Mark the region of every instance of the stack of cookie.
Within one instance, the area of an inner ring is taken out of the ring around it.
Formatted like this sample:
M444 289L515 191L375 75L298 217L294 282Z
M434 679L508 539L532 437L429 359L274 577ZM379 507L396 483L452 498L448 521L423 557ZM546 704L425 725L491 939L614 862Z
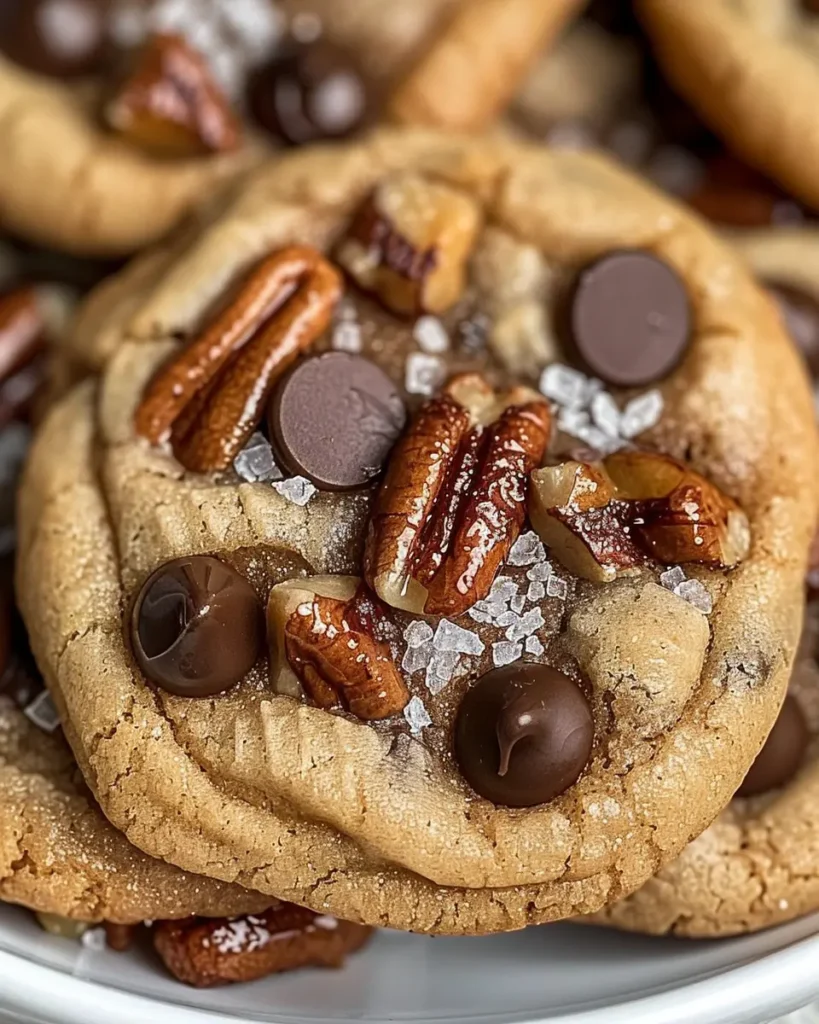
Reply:
M17 288L0 301L0 429L8 385L36 364L49 371L30 417L37 423L17 497L15 593L0 597L0 898L32 907L50 929L124 947L147 920L159 955L181 981L207 986L345 958L378 926L434 934L486 934L574 917L652 933L730 935L819 908L819 828L814 823L818 605L802 623L819 499L819 456L811 385L798 346L819 364L819 269L808 209L819 201L774 107L786 58L812 84L811 14L784 0L780 17L752 2L642 0L639 25L629 5L523 0L287 0L237 4L210 0L41 0L10 7L0 45L0 113L8 141L0 172L0 221L28 244L64 251L97 282L63 329L46 325L34 291ZM29 400L8 407L9 424L30 414ZM758 90L771 113L760 141ZM118 269L86 260L133 257Z

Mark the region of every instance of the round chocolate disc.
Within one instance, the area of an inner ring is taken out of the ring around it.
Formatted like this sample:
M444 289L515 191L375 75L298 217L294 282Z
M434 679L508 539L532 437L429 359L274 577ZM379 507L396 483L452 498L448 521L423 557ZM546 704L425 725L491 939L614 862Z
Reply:
M819 378L819 301L805 291L784 282L769 281L767 286L777 302L786 328L805 359L813 379Z
M204 697L224 691L242 679L256 662L264 646L264 625L261 605L251 585L233 569L216 558L198 555L173 560L158 568L143 585L133 609L132 622L132 643L137 662L147 678L165 690L181 696Z
M13 0L0 5L0 49L15 62L38 74L59 78L89 74L99 70L106 54L106 0Z
M793 778L801 766L809 740L809 732L804 715L798 702L791 696L787 696L778 718L766 742L737 792L737 796L746 797L755 796L782 787Z
M594 375L615 386L638 387L663 378L679 363L689 342L691 331L691 310L685 286L676 272L668 265L650 253L638 250L624 250L609 253L581 271L572 294L569 311L570 342L584 367Z
M319 40L309 44L294 44L255 74L249 85L248 98L250 108L259 125L284 144L297 146L319 141L344 137L360 129L370 117L370 98L362 73L349 53L325 41Z
M341 352L332 352L305 360L284 379L272 397L268 412L269 432L279 461L293 474L306 477L323 490L344 490L364 486L379 474L396 439L404 427L406 410L397 389L383 371L370 361L360 356Z
M477 793L496 804L514 807L529 807L552 800L576 782L590 759L594 728L589 702L576 684L565 675L545 665L519 662L490 672L483 676L466 695L459 710L455 730L455 753L463 775Z

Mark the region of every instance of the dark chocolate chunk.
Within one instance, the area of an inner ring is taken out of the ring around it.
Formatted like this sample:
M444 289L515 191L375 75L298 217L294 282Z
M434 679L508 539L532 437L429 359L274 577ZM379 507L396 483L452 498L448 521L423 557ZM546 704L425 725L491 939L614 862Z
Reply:
M293 474L306 477L323 490L344 490L364 486L380 473L393 445L404 426L406 414L404 404L395 386L379 367L362 356L339 352L333 352L304 360L279 385L270 403L268 419L270 435L279 462Z
M107 55L106 0L15 0L4 4L0 10L0 49L15 62L36 73L57 78L64 78L91 74L100 69Z
M349 53L320 39L310 44L295 43L254 75L249 85L248 99L251 111L259 124L279 141L287 145L296 146L324 140L345 137L360 129L371 117L371 100L363 75Z
M576 782L590 759L594 728L589 702L577 685L565 675L545 665L518 662L485 674L466 695L459 710L455 728L455 753L463 775L477 793L496 804L514 807L529 807L552 800Z
M132 643L137 662L147 678L167 691L183 696L204 697L224 691L242 679L256 662L264 647L264 629L261 605L251 585L234 570L216 558L198 555L172 560L157 569L143 586L135 603L132 616Z
M788 332L804 357L813 378L819 378L819 301L805 291L784 282L768 281L766 285L777 302Z
M610 252L580 272L571 297L568 313L571 344L585 369L612 385L628 387L641 386L663 378L679 363L691 338L691 313L687 292L678 274L667 264L648 252L636 250Z
M777 720L766 742L737 792L737 796L746 797L758 795L783 786L793 778L801 766L809 740L808 727L803 713L797 700L789 695L785 700Z

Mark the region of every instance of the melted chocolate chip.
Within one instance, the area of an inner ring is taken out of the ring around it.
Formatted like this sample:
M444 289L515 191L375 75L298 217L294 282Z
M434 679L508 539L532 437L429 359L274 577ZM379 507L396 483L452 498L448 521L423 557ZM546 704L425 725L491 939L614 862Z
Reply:
M590 706L578 686L565 675L545 665L518 662L489 672L466 694L458 713L455 730L455 753L463 775L477 793L497 804L513 807L529 807L552 800L576 782L588 762L591 753L594 729Z
M363 75L350 55L345 51L323 40L309 44L295 44L256 74L250 82L248 99L251 111L261 127L286 145L297 146L319 141L344 137L358 130L370 119L370 99Z
M628 387L645 385L664 377L679 363L691 338L691 311L685 286L678 275L670 266L648 252L636 250L611 252L581 271L571 297L569 315L570 342L584 367L609 384Z
M364 486L380 473L394 443L404 426L406 414L404 404L395 386L382 370L366 358L346 353L333 352L303 361L285 379L277 389L270 404L268 418L270 436L279 461L293 474L307 477L321 489L344 490Z
M809 739L808 727L799 703L791 696L787 696L777 720L766 742L737 792L737 796L746 797L755 796L783 786L793 778L801 766Z
M792 338L807 362L811 375L815 379L819 378L819 301L805 291L784 282L770 281L766 285L778 304L786 327Z
M264 644L262 608L254 590L244 578L218 559L206 556L190 556L169 562L157 569L143 586L134 606L132 618L132 643L137 662L147 678L167 691L183 696L204 697L224 691L242 679L257 661Z
M20 65L36 73L57 78L63 78L90 74L100 69L106 55L106 35L105 0L15 0L4 4L0 10L0 47L5 54Z

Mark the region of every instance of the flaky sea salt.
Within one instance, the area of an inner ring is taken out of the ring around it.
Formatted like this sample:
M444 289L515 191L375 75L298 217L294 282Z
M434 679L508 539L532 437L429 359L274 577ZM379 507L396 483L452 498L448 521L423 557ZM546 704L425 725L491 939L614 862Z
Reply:
M296 476L272 484L273 488L283 497L294 504L301 507L306 506L317 491L316 487L304 477Z
M700 581L692 579L688 579L677 585L674 589L674 593L681 597L704 614L709 615L713 608L713 603L711 595L705 587Z
M407 647L402 660L402 669L410 675L415 672L427 669L433 652L432 640L433 636L433 629L428 623L422 620L413 620L404 631L404 637Z
M509 552L507 563L514 566L527 566L545 560L545 549L540 537L533 531L528 531L518 537Z
M665 588L672 591L686 579L684 571L681 566L675 566L662 572L659 577L661 585Z
M484 644L476 634L446 619L442 619L439 623L432 640L433 648L438 651L450 651L472 655L479 655L485 650Z
M405 368L405 388L408 393L429 396L433 395L443 382L446 376L445 366L441 359L436 356L420 352L413 352L407 358Z
M515 643L507 641L500 641L492 644L492 654L495 667L502 667L517 660L522 656L523 646L521 643Z
M256 432L251 437L244 448L239 453L234 460L233 466L235 471L244 481L252 483L278 481L282 479L283 475L276 463L271 446L262 433Z
M582 407L588 403L592 395L600 386L599 382L593 380L571 367L559 363L555 363L546 367L541 374L539 381L539 389L545 397L549 398L561 406L568 408Z
M539 637L535 635L532 635L528 637L527 636L524 647L526 652L536 657L541 656L544 652L544 647Z
M416 736L420 735L423 729L432 725L432 720L429 715L422 700L417 696L413 696L404 709L404 716L410 728L411 733Z
M542 600L545 596L546 592L544 583L535 581L530 583L529 587L527 591L526 597L529 602L537 602Z
M541 611L539 607L535 607L519 618L517 622L510 625L505 634L508 641L516 642L534 633L544 625L544 619Z
M331 345L334 350L357 354L361 352L363 345L360 324L350 320L342 320L333 325Z
M568 589L566 581L551 574L546 582L546 592L549 597L558 598L563 600L567 597Z
M55 732L60 725L60 719L56 708L48 692L43 691L28 705L24 709L24 713L37 727L46 732L51 733Z
M620 435L624 438L630 440L654 426L659 420L663 411L663 399L661 394L658 390L654 389L639 396L628 403L620 418Z
M437 317L426 315L420 317L415 323L413 330L413 337L424 353L439 355L447 351L450 346L449 336L443 324Z
M591 418L595 426L606 434L613 438L619 438L621 431L621 414L616 402L608 392L600 391L593 396L590 407Z
M535 565L527 571L526 575L528 580L536 582L544 582L549 579L552 573L552 567L548 560Z
M511 611L517 614L522 613L525 606L526 600L525 595L519 593L512 598L510 602Z
M425 684L432 695L437 695L451 682L462 656L460 652L449 650L437 650L433 648L429 663L426 669Z

